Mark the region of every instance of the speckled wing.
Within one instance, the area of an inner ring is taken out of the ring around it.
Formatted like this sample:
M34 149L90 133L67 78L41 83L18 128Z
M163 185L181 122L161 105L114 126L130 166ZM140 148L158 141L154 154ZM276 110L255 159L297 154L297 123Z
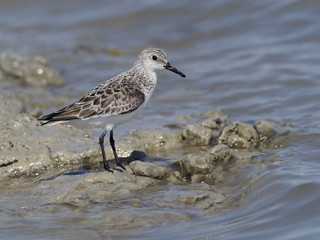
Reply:
M82 105L81 109L79 113L79 118L85 119L91 117L95 115L102 115L106 116L123 114L131 112L135 110L144 102L145 98L144 93L137 88L133 86L123 84L119 86L110 86L104 89L98 89L92 92L80 100L78 104Z
M104 85L100 85L94 89L82 98L79 101L59 110L59 111L53 113L45 116L38 120L47 121L42 125L49 123L62 121L66 121L78 119L85 119L90 118L96 116L106 116L123 114L131 112L135 110L145 101L145 97L144 93L135 86L128 84L124 83L117 86L113 84Z

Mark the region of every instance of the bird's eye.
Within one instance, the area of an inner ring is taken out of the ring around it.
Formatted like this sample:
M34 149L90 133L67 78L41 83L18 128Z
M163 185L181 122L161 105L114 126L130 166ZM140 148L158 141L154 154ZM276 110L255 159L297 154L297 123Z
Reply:
M152 59L156 61L158 59L157 56L153 55L152 58Z

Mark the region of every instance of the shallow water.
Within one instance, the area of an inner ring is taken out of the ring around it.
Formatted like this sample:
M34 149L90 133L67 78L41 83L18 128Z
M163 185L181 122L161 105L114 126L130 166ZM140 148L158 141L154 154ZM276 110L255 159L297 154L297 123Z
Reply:
M319 96L320 58L319 51L320 1L296 1L292 0L274 1L259 0L255 1L172 1L164 0L143 2L121 1L64 1L60 3L49 1L10 1L0 2L0 52L44 56L53 67L60 70L65 83L64 87L49 87L46 92L47 96L37 96L33 86L0 87L0 94L14 93L27 96L26 110L32 112L33 106L43 101L40 97L46 97L51 106L42 110L47 113L75 100L102 81L131 67L138 52L145 47L153 46L165 49L172 64L187 75L186 80L169 72L159 72L158 86L143 114L115 131L116 136L126 135L131 128L146 129L176 122L177 117L218 108L229 115L233 121L242 121L250 123L263 119L275 120L279 125L290 124L295 134L288 147L261 152L251 166L244 166L232 180L225 179L226 189L236 185L240 201L221 211L203 215L192 212L175 214L165 207L162 211L154 206L156 199L162 197L166 188L141 196L145 205L128 204L128 209L119 210L130 220L131 216L148 216L148 212L159 212L159 225L151 224L146 217L145 227L117 226L109 236L124 239L163 239L167 238L200 239L318 239L320 232L320 184L319 169L320 118ZM90 209L56 209L48 206L45 213L38 196L30 196L27 189L23 191L13 181L10 186L1 186L0 235L2 239L82 239L107 237L101 211L109 211L108 207L97 205ZM110 48L120 48L120 54L111 53ZM54 101L58 96L62 96L59 101ZM130 200L136 203L140 199Z

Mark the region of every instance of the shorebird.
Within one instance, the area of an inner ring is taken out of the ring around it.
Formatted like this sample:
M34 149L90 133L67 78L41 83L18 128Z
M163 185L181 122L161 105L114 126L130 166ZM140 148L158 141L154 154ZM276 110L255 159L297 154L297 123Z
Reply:
M78 101L57 111L42 117L38 120L42 121L41 125L51 125L59 123L66 123L77 126L81 128L100 128L105 129L99 138L99 144L101 149L104 167L106 171L112 172L106 158L104 146L104 139L107 133L110 132L110 136L109 140L117 166L125 170L125 168L120 162L117 155L113 133L114 128L119 125L130 120L139 114L143 109L154 91L157 81L156 71L166 69L175 73L182 77L186 77L184 74L174 67L168 62L166 53L162 50L155 48L147 48L139 54L132 68L100 84L89 92Z

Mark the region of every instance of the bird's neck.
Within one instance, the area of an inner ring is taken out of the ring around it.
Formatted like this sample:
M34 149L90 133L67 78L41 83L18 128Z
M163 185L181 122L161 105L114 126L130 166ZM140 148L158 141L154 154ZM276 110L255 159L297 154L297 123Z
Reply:
M135 73L135 76L139 79L139 83L147 95L152 94L157 82L157 76L155 71L142 65L134 65L131 71Z

